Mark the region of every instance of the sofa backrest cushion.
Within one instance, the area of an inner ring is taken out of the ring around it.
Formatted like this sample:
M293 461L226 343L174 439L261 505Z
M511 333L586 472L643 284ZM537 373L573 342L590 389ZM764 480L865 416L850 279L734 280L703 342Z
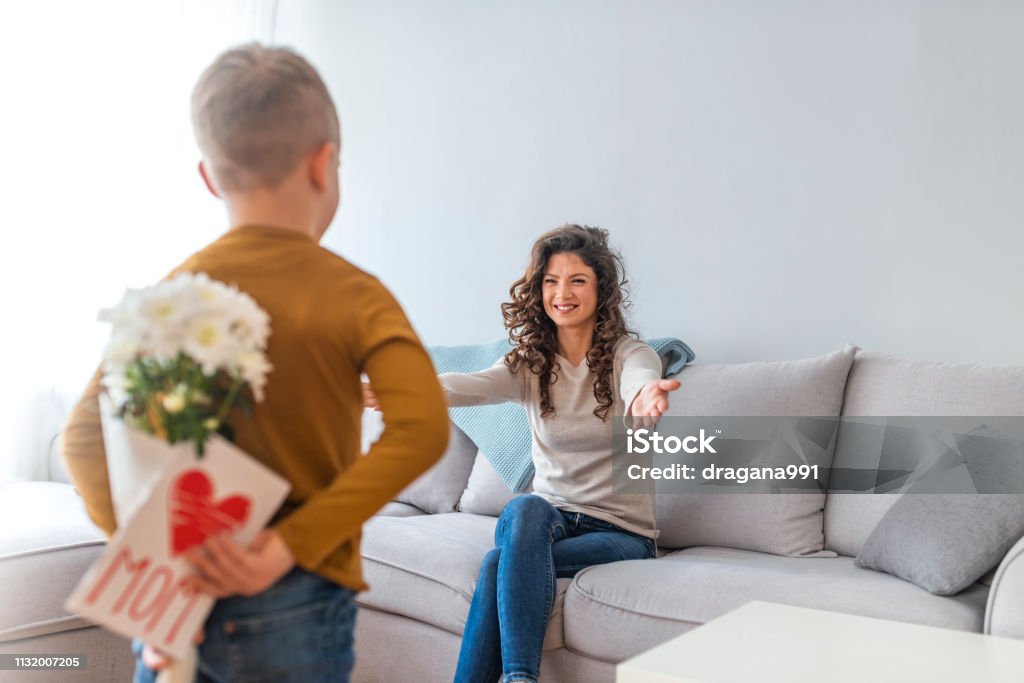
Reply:
M477 452L475 444L455 425L451 424L447 449L438 462L396 496L394 501L417 507L424 512L433 514L455 512L461 495L467 484ZM366 408L362 418L362 449L366 454L383 432L383 421L380 413Z
M843 349L820 357L792 361L731 364L689 365L677 377L683 386L671 395L669 416L839 416L842 405L845 385L856 350L856 346L848 345ZM664 493L657 496L657 520L661 534L659 545L669 548L709 545L795 556L832 556L823 551L822 510L825 500L824 493L776 494L692 494Z
M850 417L917 416L1024 416L1024 367L1004 367L919 361L873 352L857 352L849 378L842 415ZM856 556L875 527L900 497L896 494L871 494L837 493L828 495L824 515L826 547L843 555ZM840 426L834 460L835 467L842 467L844 462L864 462L853 449L859 448L856 440L843 438L844 429Z
M435 514L455 512L458 508L459 500L467 484L478 450L473 441L458 427L450 423L449 443L445 452L437 463L396 496L396 501L413 505L428 513Z
M458 508L462 512L484 515L498 516L506 504L515 497L532 491L532 487L528 486L526 490L520 493L513 493L499 476L486 456L481 451L476 457L466 488L462 493Z

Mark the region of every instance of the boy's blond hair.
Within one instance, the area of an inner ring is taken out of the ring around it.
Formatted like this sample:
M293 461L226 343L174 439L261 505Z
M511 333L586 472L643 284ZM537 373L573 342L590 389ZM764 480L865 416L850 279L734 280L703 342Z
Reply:
M218 57L202 74L192 94L192 120L197 142L219 188L224 191L247 191L260 187L275 187L294 169L303 157L329 141L340 146L340 130L337 114L328 90L317 72L303 57L286 48L270 48L254 43L229 50Z

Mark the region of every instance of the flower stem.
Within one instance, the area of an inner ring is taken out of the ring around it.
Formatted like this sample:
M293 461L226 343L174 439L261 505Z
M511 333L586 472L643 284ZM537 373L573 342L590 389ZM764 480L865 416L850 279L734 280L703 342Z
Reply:
M157 399L155 397L146 403L146 418L153 430L154 435L158 438L164 441L169 441L167 433L163 426L160 414L156 406Z
M218 425L223 424L226 418L238 396L240 390L245 383L244 379L239 378L234 381L226 396L219 412L216 418Z

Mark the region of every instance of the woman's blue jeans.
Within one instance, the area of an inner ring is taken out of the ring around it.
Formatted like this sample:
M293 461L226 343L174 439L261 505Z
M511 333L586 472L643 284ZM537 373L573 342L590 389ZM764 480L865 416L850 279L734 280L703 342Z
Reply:
M571 577L586 567L615 561L652 558L655 554L655 541L621 529L610 523L579 513L560 511L538 495L525 495L514 499L502 510L495 531L495 548L485 555L477 582L464 634L454 683L495 683L503 673L505 682L538 681L543 643L556 589L556 578Z
M296 567L265 592L251 597L236 596L217 601L204 627L204 639L199 648L199 670L196 680L203 683L322 683L347 683L354 664L353 637L356 609L353 591ZM136 655L135 683L153 683L157 675L141 662L141 644L137 641L132 645Z

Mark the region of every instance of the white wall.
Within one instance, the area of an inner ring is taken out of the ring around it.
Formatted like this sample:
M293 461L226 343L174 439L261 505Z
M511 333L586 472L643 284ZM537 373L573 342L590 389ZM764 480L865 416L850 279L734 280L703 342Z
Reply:
M0 202L5 242L0 251L0 357L4 362L0 400L0 479L47 479L47 457L54 439L96 367L111 330L97 321L98 310L116 304L125 287L149 285L202 245L215 239L224 229L224 208L205 191L196 169L199 155L190 130L189 95L202 69L225 47L258 37L268 39L273 0L181 0L143 3L136 0L34 0L0 4L0 62L3 66L3 98L0 108Z
M1024 3L991 1L653 0L352 0L280 3L275 40L301 49L320 67L338 102L344 126L343 207L325 243L381 277L398 296L427 343L470 343L501 335L499 304L522 269L533 237L568 220L606 226L625 255L633 284L634 322L645 335L677 335L692 344L702 362L790 358L829 352L848 340L868 348L926 359L1024 364L1024 230L1024 40Z

